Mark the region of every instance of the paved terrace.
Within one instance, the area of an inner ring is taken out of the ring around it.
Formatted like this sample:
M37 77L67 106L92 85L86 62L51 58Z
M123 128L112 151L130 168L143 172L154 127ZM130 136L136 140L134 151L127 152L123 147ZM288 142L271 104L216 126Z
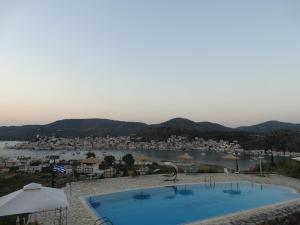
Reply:
M101 194L131 189L169 185L175 183L169 181L167 182L163 180L166 178L159 175L148 175L146 176L141 176L133 178L125 177L96 180L75 182L71 184L71 189L68 184L64 189L69 201L70 205L68 213L68 224L77 225L90 225L94 224L96 217L88 208L84 202L83 197L91 195ZM191 175L179 174L177 184L188 183L200 183L205 181L209 176L213 176L216 182L245 181L266 184L273 184L287 186L294 188L300 193L300 181L296 179L286 177L278 175L270 175L266 177L258 177L253 175L235 174L231 174L227 177L222 174L201 174ZM201 222L192 223L192 225L200 225L205 224L205 225L228 224L243 224L240 222L235 223L234 221L239 220L260 214L268 215L276 210L292 206L300 205L300 201L298 200L292 202L274 205L247 211L240 213ZM42 218L42 224L48 225L48 218ZM255 223L250 223L246 222L245 224L257 224Z

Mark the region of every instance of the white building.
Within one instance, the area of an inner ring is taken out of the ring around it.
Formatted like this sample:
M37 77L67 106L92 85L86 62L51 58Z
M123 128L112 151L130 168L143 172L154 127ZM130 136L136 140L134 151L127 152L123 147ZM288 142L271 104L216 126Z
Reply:
M89 174L94 173L94 171L95 167L86 165L79 165L81 166L77 166L76 171L77 173L82 174Z
M8 168L15 167L17 167L21 165L21 162L17 159L13 158L9 158L11 159L7 159L5 162L5 166Z
M29 173L42 172L42 165L40 164L41 165L34 166L30 166L28 167L28 171Z
M72 174L73 172L73 170L71 165L65 165L65 172L66 170L65 174Z
M28 170L29 165L23 164L19 166L18 171L23 172L27 172Z

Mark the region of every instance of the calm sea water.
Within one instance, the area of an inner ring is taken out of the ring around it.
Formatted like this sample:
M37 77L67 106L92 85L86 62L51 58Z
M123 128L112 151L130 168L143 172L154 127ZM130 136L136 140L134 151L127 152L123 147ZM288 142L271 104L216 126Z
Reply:
M299 194L288 188L269 185L260 185L248 182L242 182L238 183L217 183L214 187L202 184L170 186L140 190L134 190L90 197L85 199L98 218L103 217L107 217L116 225L166 225L164 224L172 225L183 224L195 221L208 219L214 217L236 212L299 198Z
M0 142L0 157L8 157L29 156L35 158L42 158L48 155L59 155L61 159L81 159L85 158L86 151L74 151L52 150L26 150L6 149L4 144L13 145L18 142ZM179 161L177 157L184 153L181 151L168 151L146 150L117 150L109 149L107 150L94 150L97 157L102 158L107 155L114 155L117 159L121 159L124 154L130 153L135 156L144 155L148 156L152 161ZM218 165L230 168L235 168L235 161L222 159L226 155L222 153L212 152L208 152L204 153L200 151L187 151L194 159L190 162L198 163L211 164ZM259 163L258 160L253 159L248 155L243 155L240 156L239 165L241 169L248 169L254 166Z

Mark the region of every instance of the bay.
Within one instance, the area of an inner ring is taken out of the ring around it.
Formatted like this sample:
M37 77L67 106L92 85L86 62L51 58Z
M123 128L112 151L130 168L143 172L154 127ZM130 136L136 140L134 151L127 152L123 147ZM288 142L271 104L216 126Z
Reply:
M227 153L223 153L211 151L204 152L195 150L178 151L170 150L120 150L108 149L106 150L93 150L97 158L103 159L106 155L113 155L116 159L120 160L125 154L130 153L135 157L142 155L148 156L150 160L155 162L166 161L181 162L177 157L185 152L187 152L194 158L189 162L197 164L203 164L218 165L220 166L235 169L235 160L227 160L223 158ZM21 150L6 148L6 145L12 146L19 142L9 141L4 142L0 142L0 157L4 158L13 157L15 158L20 156L36 158L44 158L49 155L59 155L61 160L62 159L68 160L73 159L84 159L88 151L84 150L79 151L65 150ZM255 166L259 161L249 155L245 154L241 154L239 161L240 169L245 170ZM267 157L265 160L269 160Z

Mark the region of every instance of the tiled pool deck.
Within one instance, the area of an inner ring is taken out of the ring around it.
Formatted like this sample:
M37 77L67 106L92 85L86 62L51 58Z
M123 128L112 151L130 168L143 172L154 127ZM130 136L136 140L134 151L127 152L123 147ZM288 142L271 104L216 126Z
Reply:
M68 212L68 224L77 225L90 225L94 224L96 217L90 210L84 201L84 197L91 195L101 194L131 189L170 185L175 183L169 181L167 182L163 180L166 178L159 175L149 175L147 176L143 176L132 178L125 177L86 181L76 182L72 183L70 188L68 184L64 189L69 201L70 205ZM264 184L272 184L286 186L293 188L300 192L300 181L296 179L286 177L278 175L270 175L266 177L260 177L252 175L237 174L232 174L226 177L224 174L201 174L191 175L179 174L177 184L188 183L202 183L211 176L213 176L216 182L247 181ZM192 223L193 225L232 224L242 224L240 223L234 223L235 220L241 220L244 218L249 218L259 213L268 216L273 213L284 208L291 206L295 208L295 206L300 206L300 200L274 205L231 215L206 221ZM47 225L48 218L43 218L43 224Z

